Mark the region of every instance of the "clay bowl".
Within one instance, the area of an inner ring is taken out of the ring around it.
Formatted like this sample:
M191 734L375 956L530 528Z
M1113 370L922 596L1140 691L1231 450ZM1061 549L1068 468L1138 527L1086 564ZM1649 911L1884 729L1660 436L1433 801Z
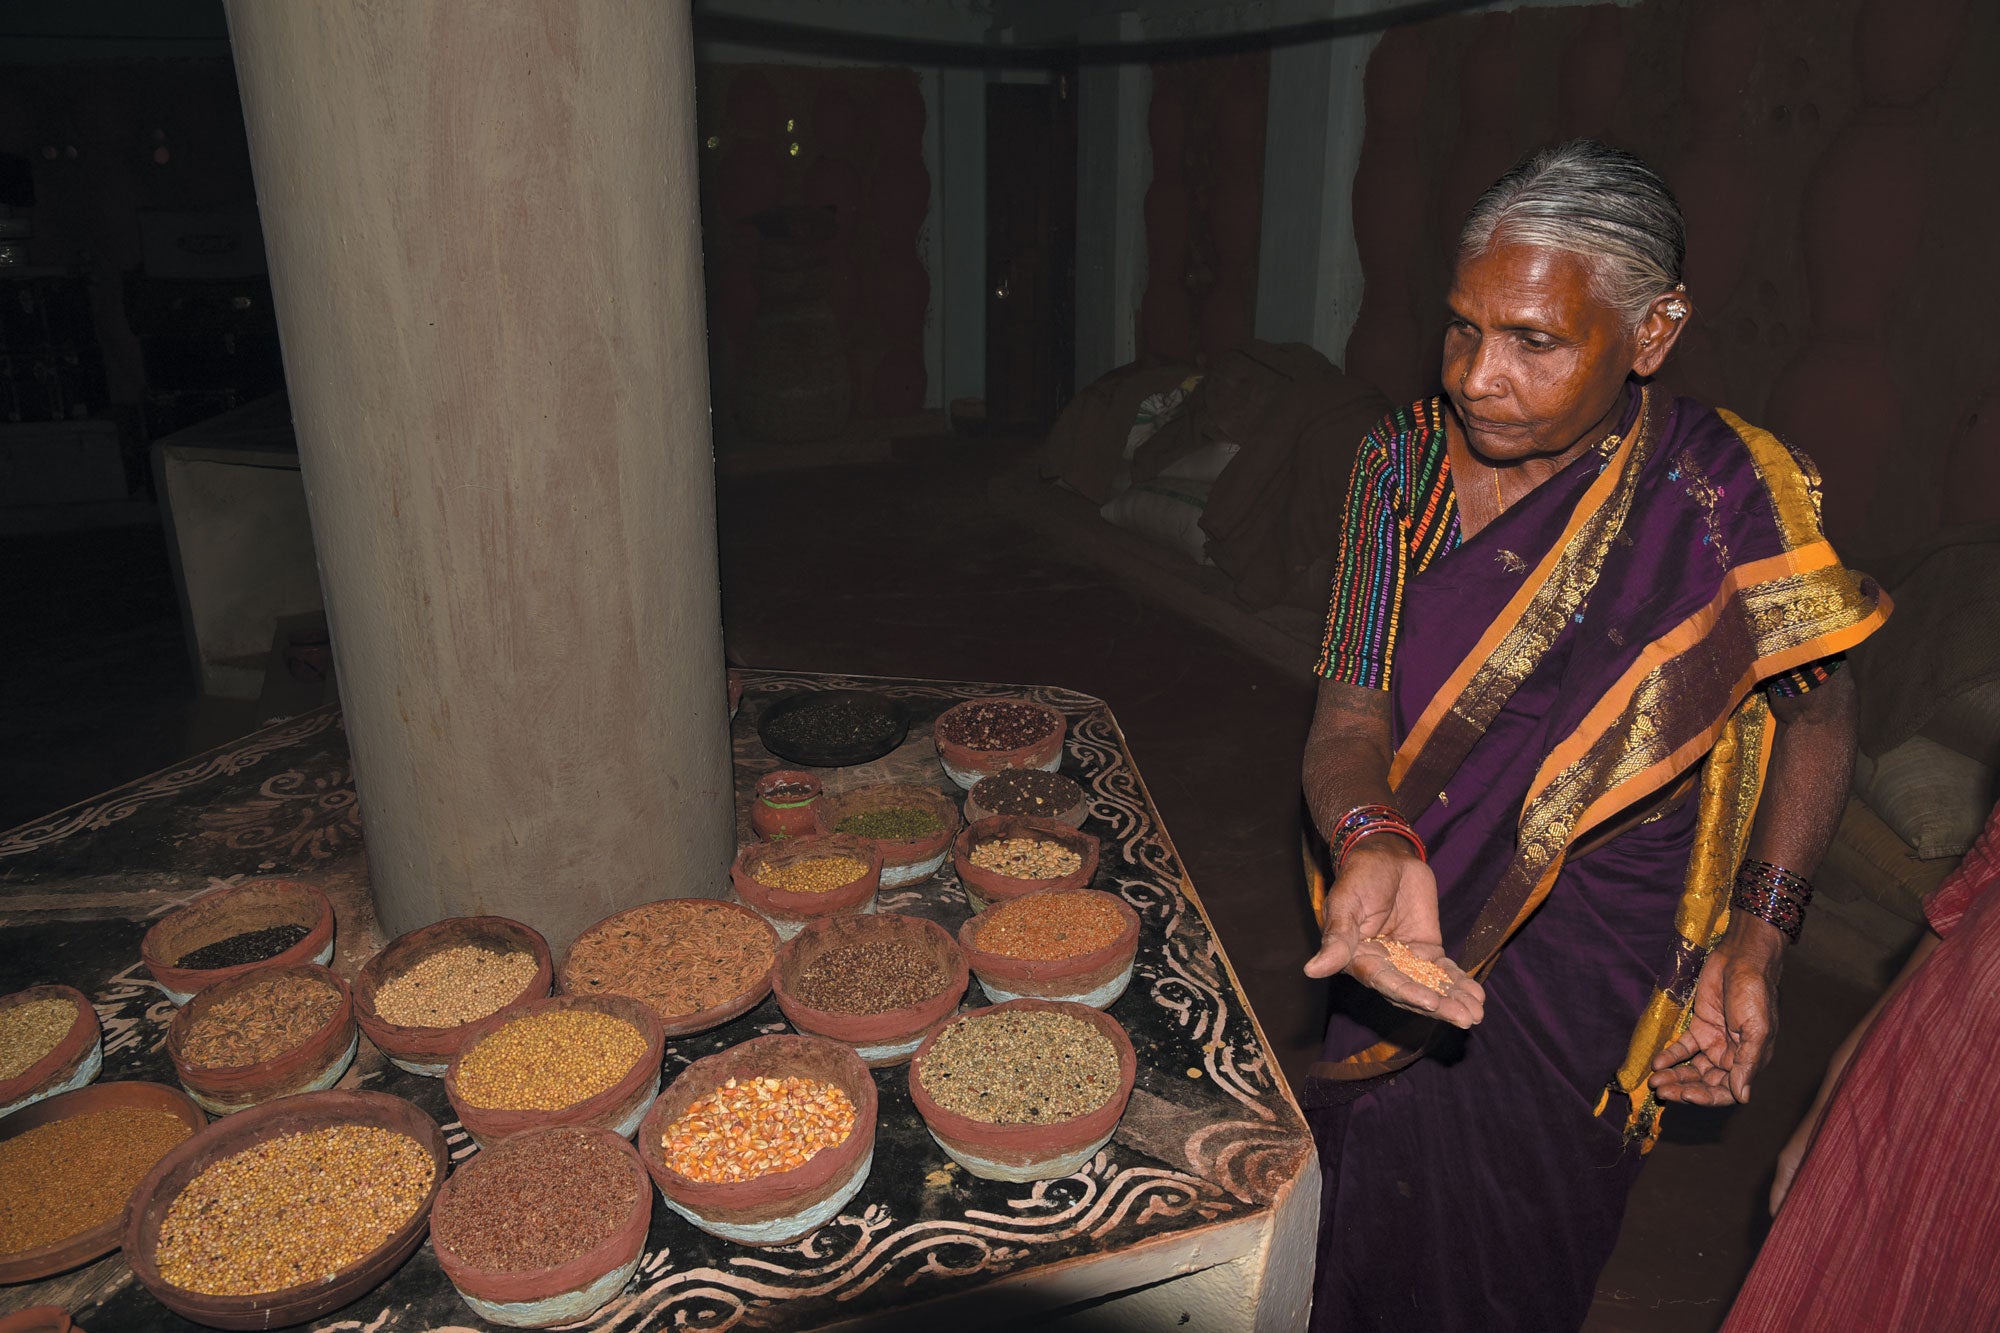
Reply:
M1078 1117L1047 1124L991 1124L966 1117L942 1108L924 1088L921 1077L926 1057L949 1023L928 1037L911 1064L907 1082L914 1102L933 1137L950 1156L971 1173L982 1178L1018 1182L1058 1178L1075 1172L1110 1140L1134 1086L1137 1056L1123 1027L1109 1015L1083 1005L1032 999L1020 999L969 1011L957 1021L966 1021L996 1012L1039 1009L1069 1013L1093 1023L1111 1039L1119 1052L1120 1085L1105 1104Z
M1081 827L1088 816L1091 804L1089 793L1072 780L1056 774L1073 794L1069 804L1060 809L1037 810L1036 816L1056 819L1075 827ZM969 824L1002 813L990 807L985 802L991 798L992 784L1000 775L990 774L976 782L968 792L964 806L964 817Z
M883 871L882 850L877 842L849 835L833 834L788 838L776 843L753 843L742 848L730 869L732 884L741 899L771 923L781 941L794 937L808 922L843 914L872 912ZM823 893L787 890L764 883L761 877L802 861L828 856L848 856L862 862L867 868L846 884Z
M821 1038L783 1034L758 1037L696 1061L679 1074L648 1111L638 1134L638 1151L667 1205L695 1226L718 1237L753 1246L781 1245L801 1239L834 1217L860 1191L872 1165L877 1114L877 1093L872 1074L850 1047ZM841 1087L855 1107L855 1124L845 1141L824 1150L800 1167L741 1182L706 1183L693 1180L665 1165L662 1134L690 1105L731 1078L807 1077Z
M572 943L558 974L559 992L572 995L603 995L617 992L593 989L575 965L578 947L583 941L602 932L616 932L627 928L636 917L675 902L697 903L707 908L721 909L756 923L766 936L774 957L779 944L779 936L769 921L746 906L719 900L702 898L674 900L645 904L617 913L591 926ZM707 1008L687 1013L666 1014L653 1010L664 1037L677 1037L703 1032L739 1017L763 1001L771 989L768 969L737 994Z
M447 919L402 935L365 962L352 985L356 1021L369 1040L404 1071L439 1078L472 1024L443 1027L393 1024L382 1017L376 1009L376 992L432 955L454 947L475 946L498 953L527 952L536 957L536 971L521 993L494 1012L505 1013L548 994L553 980L552 956L546 939L535 929L505 917L479 916Z
M567 995L532 1001L472 1025L460 1049L453 1056L444 1075L445 1091L454 1112L474 1140L484 1148L531 1129L559 1125L607 1128L623 1139L630 1137L659 1088L664 1054L664 1035L655 1012L643 1003L620 994ZM645 1040L645 1049L627 1072L613 1086L565 1107L552 1110L521 1110L473 1106L461 1096L457 1077L463 1060L480 1042L511 1022L536 1014L578 1008L610 1015L634 1025Z
M212 1114L228 1116L280 1097L325 1090L337 1082L355 1056L358 1040L351 993L347 983L327 967L306 963L291 965L261 965L204 988L176 1014L167 1032L167 1049L178 1080L199 1105ZM306 1040L275 1057L236 1067L201 1066L190 1062L183 1050L193 1027L215 1006L251 984L280 975L305 975L336 990L339 1001L330 1018Z
M968 985L967 961L944 927L923 918L887 913L868 917L836 917L811 924L781 949L773 972L774 992L785 1017L801 1032L848 1044L871 1069L905 1063L932 1029L955 1011ZM942 989L920 1003L871 1014L853 1014L811 1007L799 1000L793 988L808 965L831 949L894 939L903 941L941 962L947 979Z
M335 917L325 894L305 882L285 879L263 879L209 893L164 917L147 932L141 943L141 957L154 979L176 1005L185 1005L193 994L210 985L261 966L311 962L326 965L333 958ZM224 968L192 969L178 967L178 959L204 946L243 932L288 924L305 926L309 933L296 944L269 959Z
M1099 839L1057 820L1026 816L994 816L969 825L956 837L952 850L955 871L975 912L992 904L1040 891L1082 888L1089 884L1095 873L1099 856ZM1016 837L1025 837L1057 843L1077 853L1082 859L1079 868L1069 874L1047 879L1018 878L971 864L972 851L983 843Z
M72 1321L67 1311L61 1307L44 1305L32 1307L0 1317L0 1333L84 1333L81 1327Z
M38 985L0 998L0 1012L38 1001L56 999L69 1000L76 1008L75 1018L66 1034L40 1059L12 1079L0 1080L0 1117L16 1112L35 1102L85 1086L98 1076L102 1066L101 1027L89 999L80 991L65 985Z
M821 780L815 775L799 769L780 769L765 774L756 782L750 813L751 824L758 837L766 841L815 833L814 808L823 791ZM792 794L803 788L803 794Z
M548 1127L519 1134L498 1147L480 1152L456 1170L440 1191L433 1209L432 1247L441 1268L470 1308L487 1322L510 1327L543 1328L587 1318L621 1292L634 1273L643 1252L652 1212L653 1191L646 1167L630 1143L608 1130ZM636 1202L623 1221L603 1241L570 1261L540 1269L507 1271L477 1268L460 1257L440 1235L439 1221L449 1216L456 1192L501 1161L502 1156L540 1137L582 1134L626 1161L636 1188Z
M1105 1010L1123 994L1131 979L1138 944L1140 921L1136 912L1118 895L1088 889L1040 891L967 919L958 932L958 942L987 996L996 1003L1022 998L1067 1001ZM1050 960L1024 959L981 950L978 937L1000 911L1024 910L1013 906L1056 897L1085 897L1115 908L1124 925L1116 940L1098 949Z
M200 1108L181 1091L162 1084L135 1081L98 1084L50 1098L0 1120L0 1143L33 1129L82 1114L124 1108L166 1112L179 1118L197 1133L208 1123ZM37 1248L0 1256L0 1284L13 1284L43 1278L100 1258L118 1247L125 1218L122 1212L91 1229Z
M907 839L867 839L877 845L883 857L882 887L898 887L931 878L942 866L962 821L956 803L933 789L898 783L878 783L824 795L816 804L815 817L821 834L837 833L840 822L856 814L893 807L916 807L936 814L941 825L937 832Z
M424 1110L401 1098L375 1092L328 1091L282 1099L218 1122L172 1150L141 1182L125 1215L122 1240L133 1274L161 1303L194 1322L225 1329L264 1329L309 1321L363 1296L393 1274L422 1243L428 1231L430 1210L448 1169L447 1149L442 1131ZM435 1168L430 1189L413 1215L380 1246L328 1279L254 1295L206 1295L175 1286L163 1279L156 1264L159 1233L170 1206L182 1190L207 1167L270 1139L345 1125L375 1126L405 1134L427 1148Z
M1048 705L1019 698L989 698L964 701L942 712L933 724L932 735L943 769L962 788L971 788L981 777L1010 768L1031 768L1053 771L1059 766L1067 723L1064 713ZM946 734L955 720L962 719L980 707L998 704L1013 705L1043 714L1050 721L1047 733L1026 745L1002 750L976 749L947 739Z

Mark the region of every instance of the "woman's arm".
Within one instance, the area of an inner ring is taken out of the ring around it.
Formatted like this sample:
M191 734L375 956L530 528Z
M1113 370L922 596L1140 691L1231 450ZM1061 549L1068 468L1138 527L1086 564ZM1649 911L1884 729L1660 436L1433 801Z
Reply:
M1708 1106L1748 1101L1755 1072L1769 1059L1777 1030L1776 992L1787 940L1780 930L1745 912L1732 911L1729 928L1705 964L1697 984L1688 1032L1656 1058L1651 1085L1659 1098ZM1777 730L1747 854L1810 879L1840 822L1852 771L1856 729L1855 694L1850 672L1842 671L1805 695L1771 701Z
M1401 838L1389 834L1363 838L1348 856L1327 892L1321 947L1304 968L1310 977L1327 977L1344 970L1399 1005L1469 1028L1483 1017L1483 990L1444 956L1438 919L1436 882L1429 868ZM1346 813L1363 804L1394 804L1387 777L1391 758L1388 692L1328 679L1322 683L1304 757L1303 784L1309 812L1322 835L1335 827ZM1394 968L1378 939L1393 938L1450 972L1454 982L1442 996Z
M1831 1056L1827 1070L1813 1102L1780 1153L1769 1201L1770 1212L1775 1216L1782 1204L1804 1159L1821 1118L1849 1062L1880 1014L1941 942L1937 934L1926 930L1898 975Z

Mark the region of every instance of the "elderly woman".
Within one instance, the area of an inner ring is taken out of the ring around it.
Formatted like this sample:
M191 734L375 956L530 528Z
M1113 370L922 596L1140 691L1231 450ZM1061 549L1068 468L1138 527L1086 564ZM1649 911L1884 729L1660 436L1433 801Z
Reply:
M1884 621L1887 599L1840 563L1819 530L1818 477L1805 457L1735 416L1648 386L1693 313L1682 279L1683 218L1667 185L1633 156L1579 141L1530 156L1480 198L1461 233L1444 338L1441 396L1390 416L1362 445L1348 501L1303 786L1328 857L1321 947L1306 972L1350 977L1306 1089L1325 1174L1315 1329L1552 1330L1580 1325L1664 1100L1716 1105L1745 1101L1772 1044L1778 971L1842 806L1853 746L1853 692L1838 657Z

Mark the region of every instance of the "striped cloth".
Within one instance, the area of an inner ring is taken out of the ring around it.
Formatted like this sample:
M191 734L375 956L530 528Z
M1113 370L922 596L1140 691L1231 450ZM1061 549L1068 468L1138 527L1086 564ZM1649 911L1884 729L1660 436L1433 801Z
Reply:
M1977 844L1926 904L1927 915L1943 941L1879 1014L1842 1078L1789 1195L1724 1327L1724 1333L1980 1333L2000 1329L2000 1140L1991 1119L2000 1094L2000 810L1996 810Z
M1447 446L1443 398L1435 397L1392 412L1369 433L1357 453L1350 480L1323 641L1315 670L1322 677L1373 689L1389 689L1406 583L1461 544L1462 535ZM1843 659L1835 655L1765 681L1769 693L1795 698L1827 680Z

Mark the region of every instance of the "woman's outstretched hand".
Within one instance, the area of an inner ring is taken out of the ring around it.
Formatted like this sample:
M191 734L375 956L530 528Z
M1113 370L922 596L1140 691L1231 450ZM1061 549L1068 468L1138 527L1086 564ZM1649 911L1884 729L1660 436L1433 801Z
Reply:
M1484 989L1444 954L1438 917L1436 881L1429 867L1417 857L1394 846L1375 846L1393 840L1377 837L1355 849L1327 893L1321 948L1305 966L1306 975L1322 979L1344 971L1399 1006L1467 1029L1483 1019ZM1412 954L1440 969L1449 980L1442 994L1397 968L1382 940L1398 941Z
M1754 1076L1772 1055L1777 1029L1776 994L1784 939L1774 927L1739 913L1729 932L1704 963L1695 988L1687 1032L1655 1058L1649 1084L1659 1099L1710 1107L1748 1102Z

